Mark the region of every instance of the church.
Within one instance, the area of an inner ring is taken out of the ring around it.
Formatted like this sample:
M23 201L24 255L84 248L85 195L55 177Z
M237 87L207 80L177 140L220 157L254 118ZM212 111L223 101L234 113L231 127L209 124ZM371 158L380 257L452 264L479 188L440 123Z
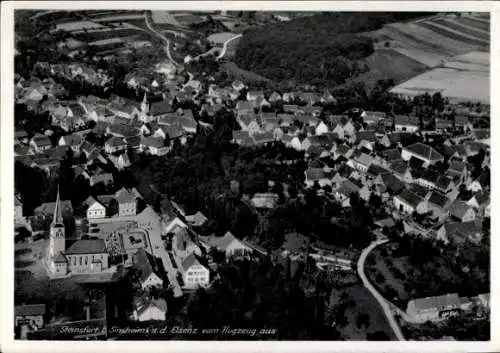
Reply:
M66 243L65 228L63 220L61 204L58 190L53 219L50 228L49 243L46 257L46 261L53 276L65 276L71 274L87 274L99 272L107 268L109 255L106 250L105 242L101 239L89 240L77 240L66 250Z

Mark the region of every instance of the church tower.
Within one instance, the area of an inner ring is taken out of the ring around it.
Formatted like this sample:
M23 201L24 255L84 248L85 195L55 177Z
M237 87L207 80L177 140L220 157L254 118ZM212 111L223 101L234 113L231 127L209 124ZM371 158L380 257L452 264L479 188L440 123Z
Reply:
M149 103L147 98L147 94L145 91L144 95L143 100L141 104L141 112L144 114L148 114L149 112Z
M60 202L59 187L58 189L56 203L55 207L54 212L53 220L50 227L49 250L49 261L53 261L58 254L65 251L65 229L63 221L61 204Z

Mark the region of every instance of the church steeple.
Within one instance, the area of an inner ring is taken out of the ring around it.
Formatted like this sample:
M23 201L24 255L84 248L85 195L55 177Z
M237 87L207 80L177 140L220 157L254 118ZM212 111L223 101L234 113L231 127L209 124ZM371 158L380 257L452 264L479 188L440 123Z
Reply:
M63 224L62 210L60 200L59 186L58 185L57 197L55 206L53 219L52 224L53 226L58 225L63 225L64 223Z

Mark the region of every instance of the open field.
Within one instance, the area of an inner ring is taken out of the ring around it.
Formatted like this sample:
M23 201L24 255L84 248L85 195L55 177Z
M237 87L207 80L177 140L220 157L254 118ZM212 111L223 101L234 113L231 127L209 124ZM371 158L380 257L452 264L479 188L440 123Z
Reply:
M390 47L398 52L424 64L429 67L440 66L443 61L451 57L471 51L486 51L489 46L489 18L480 18L476 15L456 17L445 15L437 15L428 18L411 21L393 23L385 26L381 29L367 34L380 42L390 42Z
M409 80L393 88L391 92L408 96L413 96L429 92L429 93L440 92L453 101L471 101L489 104L490 98L490 83L489 64L484 63L485 57L489 57L488 53L473 53L465 55L458 56L445 63L443 67L435 68Z
M268 81L270 80L253 72L242 69L238 67L234 62L228 62L221 65L221 69L225 71L229 76L247 83L247 82L264 81Z

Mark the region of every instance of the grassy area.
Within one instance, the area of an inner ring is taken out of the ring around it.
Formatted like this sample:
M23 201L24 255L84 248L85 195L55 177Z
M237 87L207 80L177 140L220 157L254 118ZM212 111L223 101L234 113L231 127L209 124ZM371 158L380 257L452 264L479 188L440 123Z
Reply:
M352 286L348 287L344 290L348 296L348 301L352 300L355 304L354 307L351 307L346 310L346 315L348 323L341 331L342 336L349 340L367 340L367 334L372 334L378 331L384 332L391 340L395 340L396 338L383 312L375 298L369 293L369 291L360 284ZM368 315L368 327L364 326L358 328L357 323L358 316L364 314Z
M233 77L244 82L251 82L270 81L270 80L253 72L242 69L232 62L228 62L221 65L221 69L225 71L228 75Z

